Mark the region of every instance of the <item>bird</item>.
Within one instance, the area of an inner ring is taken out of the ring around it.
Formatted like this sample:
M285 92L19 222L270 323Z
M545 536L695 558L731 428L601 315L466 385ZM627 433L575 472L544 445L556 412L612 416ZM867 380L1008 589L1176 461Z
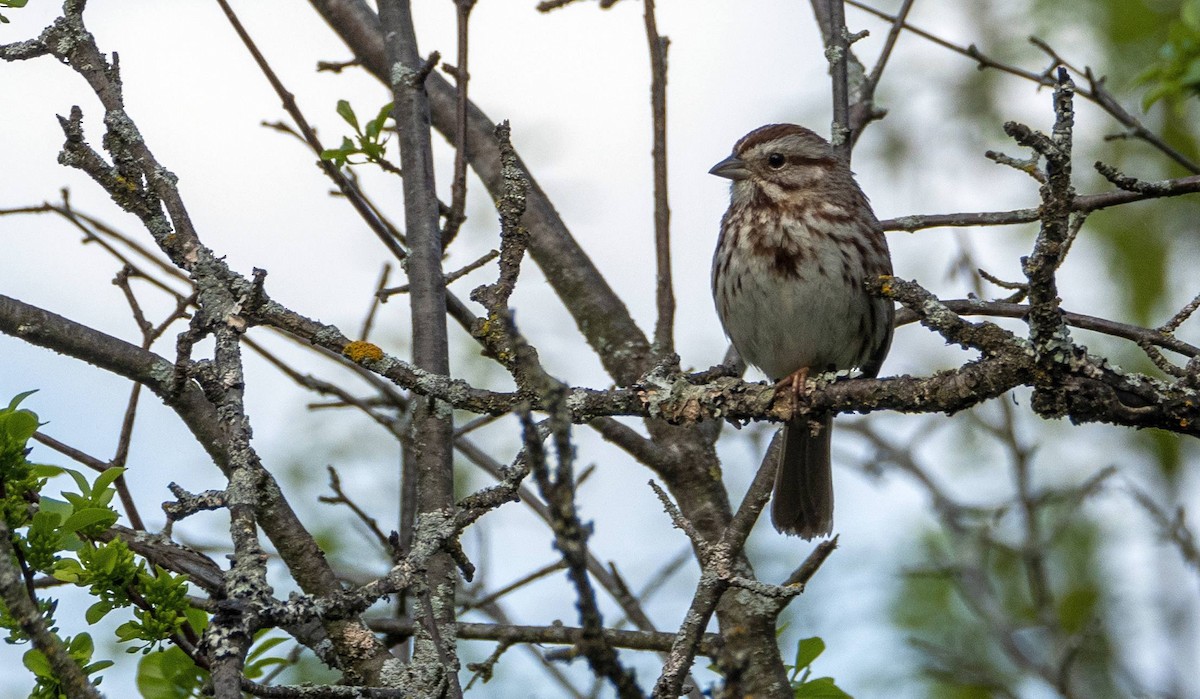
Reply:
M734 348L746 362L759 368L783 390L792 390L793 405L812 375L858 369L864 377L876 377L891 345L894 307L891 301L868 293L865 281L892 274L891 258L882 229L847 162L826 140L808 128L793 124L769 124L753 130L735 143L731 155L714 165L709 173L731 180L730 204L723 216L712 266L712 289L718 317ZM770 516L777 531L810 540L833 532L833 495L830 444L832 413L793 416L784 426Z

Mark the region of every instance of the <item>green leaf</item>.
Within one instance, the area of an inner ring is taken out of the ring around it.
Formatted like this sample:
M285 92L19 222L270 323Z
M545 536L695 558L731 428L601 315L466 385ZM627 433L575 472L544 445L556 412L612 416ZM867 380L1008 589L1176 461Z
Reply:
M208 622L208 614L202 610L194 607L188 607L185 612L188 624L198 633L202 633L206 629Z
M380 144L370 141L362 143L362 152L369 160L378 160L384 155L384 149Z
M56 561L53 573L54 578L63 582L71 583L75 583L79 582L84 574L84 571L80 563L74 559L67 558Z
M30 464L33 475L39 478L51 478L61 474L65 471L62 467L45 464ZM43 501L46 499L43 496Z
M80 495L86 496L90 495L91 489L90 485L86 477L81 473L73 469L63 468L62 470L72 477L80 491ZM73 502L70 494L64 493L64 497Z
M387 119L391 117L393 107L393 103L389 102L380 111L374 119L367 123L366 128L366 137L372 140L377 140L378 136L382 132Z
M832 678L824 677L808 681L795 688L794 695L797 699L852 699L851 695L837 687Z
M121 476L127 469L119 467L114 467L105 470L99 474L93 484L92 488L94 492L110 487L115 480Z
M1196 32L1200 32L1200 0L1188 0L1180 7L1180 18L1183 24L1190 29Z
M94 643L89 633L84 632L72 638L68 646L69 653L77 659L90 659L94 651Z
M100 660L83 667L83 670L86 675L91 675L116 664L111 660ZM95 684L99 684L99 680L97 680Z
M58 514L64 519L70 516L74 511L71 505L67 502L43 495L40 499L39 504L41 512L50 512Z
M124 642L139 639L139 626L133 622L126 622L117 627L114 633L120 641ZM138 648L133 648L128 652L136 652Z
M105 528L116 522L117 516L111 509L96 507L88 507L72 514L62 525L63 533L74 533L97 524L103 523Z
M818 657L826 650L826 644L819 636L802 639L798 642L794 664L797 669L801 669L809 666Z
M350 104L347 100L338 100L336 111L345 121L353 127L356 132L360 132L359 124L356 116Z
M15 411L17 407L24 399L37 392L37 389L24 392L17 395L11 400L8 406L8 410ZM16 5L8 5L14 7Z
M246 660L251 661L255 660L263 654L273 648L287 641L286 637L279 636L266 639L256 644L247 655Z
M101 600L90 606L85 613L85 619L89 625L97 623L113 609L112 604L106 601Z
M31 534L35 531L43 531L50 532L57 528L63 520L62 514L51 510L40 510L33 516L30 529Z
M112 573L120 557L120 552L117 546L106 545L97 549L92 555L87 568L107 574Z
M116 493L115 489L110 488L100 491L93 491L93 503L98 506L107 506L115 495Z
M27 410L16 410L11 412L0 414L0 423L3 427L4 432L3 436L9 443L23 445L31 438L38 428L38 420L35 414Z
M40 651L36 649L29 649L23 656L23 665L37 677L54 677L52 669L46 656Z
M184 699L195 696L202 680L202 673L180 649L173 647L165 651L146 654L139 663L136 680L140 695L145 699Z

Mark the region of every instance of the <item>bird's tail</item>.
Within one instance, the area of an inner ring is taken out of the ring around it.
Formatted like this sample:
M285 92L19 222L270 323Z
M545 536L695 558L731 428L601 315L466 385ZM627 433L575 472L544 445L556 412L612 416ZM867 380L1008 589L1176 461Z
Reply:
M771 514L774 527L782 533L799 536L807 540L826 535L832 532L833 498L830 441L832 414L821 417L801 417L791 421L783 429L783 443L776 475ZM814 435L813 427L820 427Z

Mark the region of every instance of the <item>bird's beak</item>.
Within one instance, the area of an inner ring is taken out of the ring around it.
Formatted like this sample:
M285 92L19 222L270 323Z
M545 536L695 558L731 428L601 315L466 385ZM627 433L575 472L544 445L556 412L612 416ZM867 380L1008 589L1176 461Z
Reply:
M710 174L730 179L735 181L745 179L749 177L750 173L744 161L735 155L732 155L718 163L709 170Z

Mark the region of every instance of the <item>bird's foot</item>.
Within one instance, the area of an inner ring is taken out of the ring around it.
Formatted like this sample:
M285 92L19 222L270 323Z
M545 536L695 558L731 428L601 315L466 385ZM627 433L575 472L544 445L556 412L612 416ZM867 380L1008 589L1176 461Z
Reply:
M810 371L810 367L802 367L777 382L775 386L777 390L784 389L789 389L789 407L792 414L797 413L799 398L802 396L807 396L809 391L807 384L808 378Z

